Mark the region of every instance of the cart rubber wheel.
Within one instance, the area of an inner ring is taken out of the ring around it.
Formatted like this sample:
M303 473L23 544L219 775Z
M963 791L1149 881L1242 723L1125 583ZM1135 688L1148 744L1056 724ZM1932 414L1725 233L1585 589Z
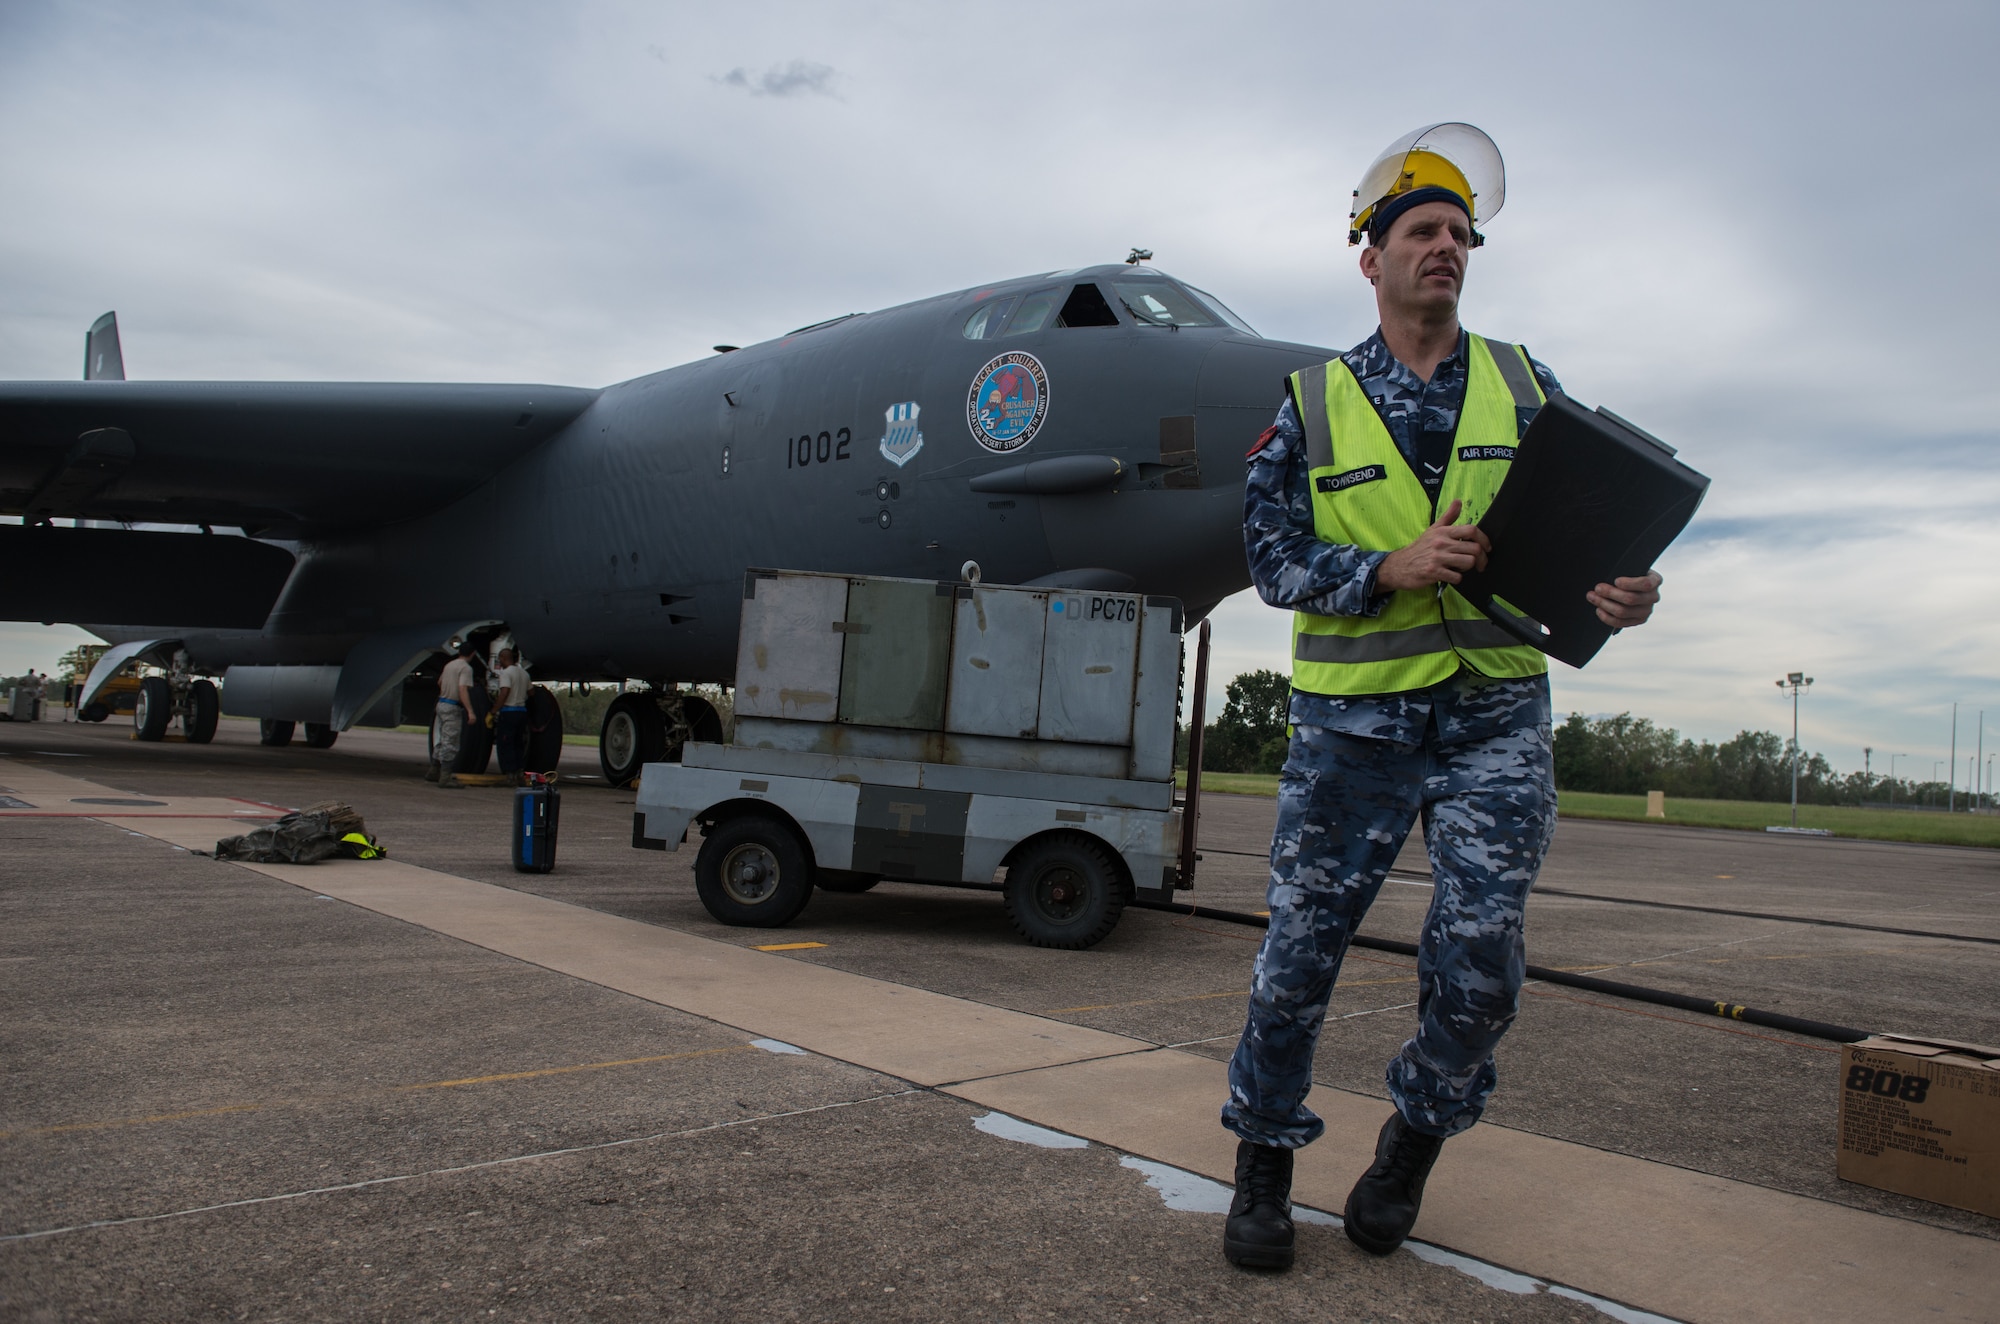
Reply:
M707 833L697 857L695 869L697 892L704 906L715 919L729 926L780 927L790 923L804 908L812 896L814 871L806 848L790 825L766 813L749 813L726 820Z
M219 717L219 697L215 685L207 679L197 679L189 685L182 719L185 738L192 743L206 744L212 741L217 729Z
M820 869L817 873L816 885L822 890L835 893L852 894L864 893L875 887L882 880L879 876L851 871Z
M156 742L164 739L172 714L173 702L171 685L165 677L146 677L141 683L134 710L134 725L138 740Z
M295 729L295 723L288 720L260 719L260 745L278 747L287 746L291 743Z
M607 783L615 787L626 785L639 775L644 764L665 760L668 742L667 724L656 699L651 692L630 692L620 695L607 707L600 730L599 754L601 771Z
M84 722L101 723L109 717L111 711L104 703L97 701L93 701L82 709L78 715Z
M330 724L307 722L304 726L304 741L308 748L319 749L331 748L336 742L339 733L332 728Z
M1123 871L1111 851L1095 839L1076 833L1051 834L1028 845L1008 869L1004 892L1005 909L1015 929L1034 946L1069 950L1084 950L1104 939L1116 925L1129 898Z

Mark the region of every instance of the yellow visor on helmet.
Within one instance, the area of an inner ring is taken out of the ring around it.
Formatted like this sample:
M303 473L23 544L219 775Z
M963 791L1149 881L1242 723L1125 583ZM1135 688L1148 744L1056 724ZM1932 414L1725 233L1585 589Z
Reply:
M1399 196L1423 188L1442 188L1463 199L1475 226L1485 222L1500 211L1505 195L1504 161L1491 138L1475 126L1461 122L1444 122L1424 126L1394 141L1368 168L1354 194L1354 205L1350 215L1349 244L1359 244L1379 210ZM1475 247L1484 239L1475 231L1473 242Z

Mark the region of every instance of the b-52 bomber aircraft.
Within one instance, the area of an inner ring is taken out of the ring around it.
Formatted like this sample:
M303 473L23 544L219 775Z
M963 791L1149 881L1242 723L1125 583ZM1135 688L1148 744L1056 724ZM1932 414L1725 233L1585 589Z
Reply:
M731 680L744 572L750 566L952 579L973 559L989 582L1176 596L1196 619L1248 581L1239 535L1241 457L1274 412L1286 373L1332 357L1325 349L1265 340L1212 295L1131 262L1035 275L815 324L779 338L600 389L529 385L127 381L111 314L87 336L85 381L0 383L0 513L23 519L0 527L0 619L77 622L114 644L87 681L83 702L133 659L166 670L142 683L136 720L141 736L158 740L177 717L192 741L211 738L219 711L264 719L267 743L288 741L295 722L319 745L356 722L428 721L438 667L451 640L511 634L541 681L646 680L608 710L600 746L604 775L617 785L692 735L716 738L714 711L680 686Z

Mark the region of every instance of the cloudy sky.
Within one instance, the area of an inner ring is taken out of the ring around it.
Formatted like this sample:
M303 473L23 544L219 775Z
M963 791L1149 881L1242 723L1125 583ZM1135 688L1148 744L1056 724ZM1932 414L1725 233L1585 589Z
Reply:
M1557 710L1632 711L1710 739L1790 721L1776 676L1809 671L1803 739L1849 769L1868 745L1924 776L1946 752L1951 702L1999 717L2000 379L1995 364L1996 9L1978 4L1125 4L228 3L13 3L0 10L0 378L75 378L88 321L115 307L132 377L611 382L833 315L1152 247L1161 268L1218 293L1268 336L1345 347L1373 329L1373 304L1343 241L1348 191L1382 145L1421 122L1464 118L1489 130L1508 157L1508 202L1471 266L1467 325L1527 344L1585 404L1607 404L1674 443L1715 482L1699 519L1663 561L1669 600L1659 620L1555 681ZM1286 619L1245 594L1216 613L1220 672L1284 666ZM0 673L49 664L74 632L0 625Z

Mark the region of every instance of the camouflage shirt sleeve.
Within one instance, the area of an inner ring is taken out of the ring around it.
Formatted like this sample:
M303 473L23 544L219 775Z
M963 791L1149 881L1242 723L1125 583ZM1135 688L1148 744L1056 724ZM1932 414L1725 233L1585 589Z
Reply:
M1530 355L1529 360L1530 366L1545 397L1563 393L1561 384L1548 367ZM1517 408L1517 437L1524 435L1537 410Z
M1270 432L1250 458L1245 492L1244 531L1248 570L1261 597L1268 605L1320 615L1379 615L1389 597L1374 592L1375 571L1387 553L1364 551L1355 546L1325 542L1315 534L1301 427L1290 400L1285 401Z

